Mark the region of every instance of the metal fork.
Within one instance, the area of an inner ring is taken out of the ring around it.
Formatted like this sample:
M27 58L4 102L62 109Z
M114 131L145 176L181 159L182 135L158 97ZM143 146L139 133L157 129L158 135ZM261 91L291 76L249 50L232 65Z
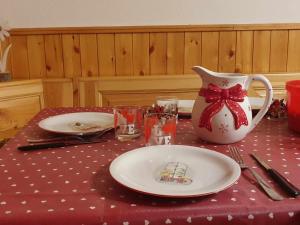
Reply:
M248 169L256 180L259 185L265 192L270 198L276 201L279 201L285 199L277 192L264 181L263 178L252 169L245 164L243 159L242 156L241 156L238 148L233 146L229 146L229 151L231 155L231 156L239 165L242 170Z

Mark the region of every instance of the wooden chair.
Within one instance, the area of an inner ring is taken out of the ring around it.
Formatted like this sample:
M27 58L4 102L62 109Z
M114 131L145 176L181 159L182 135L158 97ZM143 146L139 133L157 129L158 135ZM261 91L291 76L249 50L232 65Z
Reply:
M6 82L0 83L0 140L12 137L21 128L37 113L44 107L43 85L41 80L27 80L25 81L16 81Z

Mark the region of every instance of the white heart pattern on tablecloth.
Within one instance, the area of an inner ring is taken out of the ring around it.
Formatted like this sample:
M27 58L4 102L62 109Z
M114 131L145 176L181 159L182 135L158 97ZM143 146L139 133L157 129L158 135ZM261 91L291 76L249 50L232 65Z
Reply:
M271 212L268 214L269 218L273 219L274 218L274 214Z
M187 220L188 223L192 223L192 218L190 217L188 217Z
M206 217L208 221L212 221L213 219L213 217L212 216L208 216Z
M227 216L228 220L229 221L230 221L234 218L230 215Z
M170 218L166 219L165 223L167 224L171 224L173 222L169 219Z
M248 215L248 219L254 220L252 219L254 219L254 215L250 214Z
M294 216L294 212L290 212L288 213L289 217L293 217Z

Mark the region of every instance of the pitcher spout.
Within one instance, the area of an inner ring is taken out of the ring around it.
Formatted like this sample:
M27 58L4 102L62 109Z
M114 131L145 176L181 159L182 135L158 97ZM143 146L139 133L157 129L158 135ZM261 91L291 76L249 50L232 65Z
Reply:
M218 73L216 72L210 71L210 70L200 66L193 66L192 69L193 70L203 79L205 79L207 77L213 76L217 76Z

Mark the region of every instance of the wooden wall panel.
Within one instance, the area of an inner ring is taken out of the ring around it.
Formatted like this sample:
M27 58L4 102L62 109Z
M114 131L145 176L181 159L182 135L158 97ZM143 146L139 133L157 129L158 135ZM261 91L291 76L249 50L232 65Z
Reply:
M29 35L27 38L28 56L28 60L30 77L31 79L36 78L42 78L46 73L45 52L44 39L43 35Z
M236 67L235 71L238 72L250 73L252 72L253 58L253 31L237 31L237 35L236 54Z
M73 84L71 79L45 79L44 81L43 79L43 84L45 100L45 107L72 107L73 105Z
M165 33L150 33L150 46L149 50L150 58L150 74L154 75L157 74L166 74L167 70L167 34Z
M81 34L80 37L81 67L82 72L82 76L99 76L98 65L98 55L97 45L98 47L97 39L97 35L95 34Z
M225 32L220 32L219 45L219 58L218 71L229 72L234 72L235 70L236 50L236 32L223 31Z
M65 77L71 78L73 77L77 77L81 76L81 61L80 54L81 56L80 47L80 42L79 35L73 34L63 34L62 37L63 58L64 66L64 71Z
M275 30L277 31L271 31L271 37L270 56L270 72L277 72L286 71L287 67L288 46L288 31L280 31Z
M185 49L184 56L184 73L187 74L192 74L193 72L191 68L194 66L199 65L201 65L202 39L201 32L186 32L185 35L185 41L184 45Z
M98 36L97 34L98 44L98 59L100 76L105 75L111 76L115 75L116 64L115 63L115 39L114 34L99 34Z
M288 50L288 54L287 71L290 72L295 72L300 71L300 30L292 30L290 31L289 32Z
M203 32L202 35L202 66L214 71L218 71L219 48L219 32Z
M183 74L184 70L184 33L180 32L178 33L168 33L167 36L167 74Z
M8 67L14 79L31 79L37 77L50 79L69 78L72 91L68 91L68 95L73 94L73 106L81 105L81 99L78 92L79 86L78 81L81 77L93 76L90 78L124 76L131 76L135 79L144 75L186 75L195 73L189 68L195 65L201 65L213 71L226 72L257 73L274 73L300 72L300 24L275 24L253 25L231 25L155 26L133 27L71 28L42 28L14 29L10 31L11 37L2 44L1 48L11 42L13 45L9 56ZM86 87L86 91L90 95L85 101L92 106L95 99L94 93L95 89L91 82ZM47 93L56 92L65 94L64 85L54 85L55 81L47 91ZM58 98L57 102L51 99L49 105L67 104Z
M264 72L263 73L269 72L270 58L270 42L271 32L269 31L255 31L254 34L254 40L253 59L253 72L258 73Z
M133 75L145 75L150 73L149 64L149 33L134 33L133 36Z
M27 36L23 35L25 36L12 36L11 39L12 44L11 51L11 57L12 69L13 77L16 79L29 79L29 72L28 57L27 40Z
M64 77L63 56L62 46L61 35L46 35L45 38L45 43L46 63L46 77L51 78Z
M115 37L115 42L116 62L116 75L133 75L133 56L132 49L133 51L132 40L132 34L116 34Z

